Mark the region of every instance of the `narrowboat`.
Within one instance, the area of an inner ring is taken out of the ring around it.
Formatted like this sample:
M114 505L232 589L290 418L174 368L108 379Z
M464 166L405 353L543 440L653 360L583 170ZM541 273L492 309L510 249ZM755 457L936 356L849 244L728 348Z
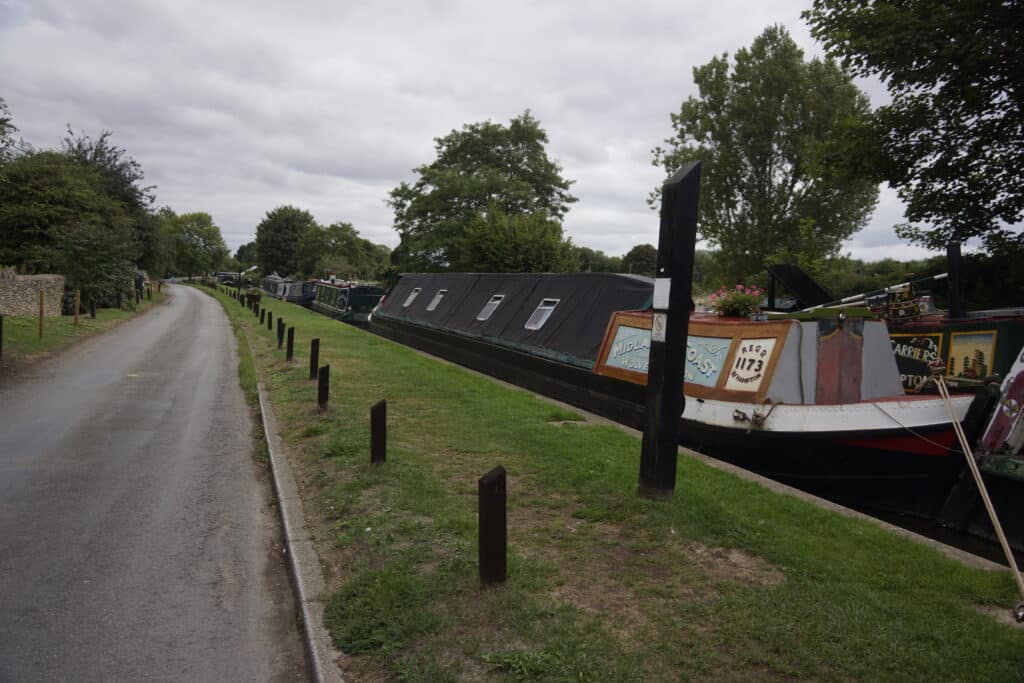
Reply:
M939 396L905 392L885 321L827 310L813 319L780 318L764 321L724 318L705 313L691 313L683 390L686 399L681 421L681 443L709 455L858 509L938 520L958 517L954 526L987 535L976 501L962 476L967 469L943 400ZM619 274L492 274L444 273L403 275L372 317L371 331L636 427L643 427L653 279ZM979 436L995 399L990 395L969 393L952 396L953 412L973 440ZM1002 515L1015 548L1024 550L1024 516ZM1021 482L1009 481L1008 491L1019 499Z
M327 316L344 322L360 326L367 326L371 313L385 294L384 290L374 285L321 281L313 284L313 292L309 304L310 308Z

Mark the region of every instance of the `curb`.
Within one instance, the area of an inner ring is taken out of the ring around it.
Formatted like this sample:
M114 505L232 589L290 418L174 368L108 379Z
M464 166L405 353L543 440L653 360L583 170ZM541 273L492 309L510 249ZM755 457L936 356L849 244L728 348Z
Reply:
M343 655L334 648L330 637L323 624L324 604L322 597L326 587L320 565L304 515L301 501L293 474L284 454L273 411L266 399L266 392L262 383L257 383L261 420L269 454L273 484L284 532L289 566L302 619L302 635L309 663L312 680L318 683L343 683L344 679L336 661Z

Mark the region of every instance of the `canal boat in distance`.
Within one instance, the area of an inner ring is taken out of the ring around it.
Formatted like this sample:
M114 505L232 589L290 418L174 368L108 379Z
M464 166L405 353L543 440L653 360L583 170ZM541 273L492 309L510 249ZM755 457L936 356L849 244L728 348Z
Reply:
M336 281L319 281L314 284L313 295L308 305L313 310L340 321L359 326L366 326L373 310L384 296L385 290L375 285L361 284Z
M681 443L709 455L858 509L944 521L984 537L990 534L983 511L962 477L967 468L941 397L905 392L885 321L872 319L866 310L859 316L842 311L820 313L812 319L778 318L766 321L724 318L705 313L691 313L683 390L686 399L681 421ZM643 427L653 279L606 273L554 274L492 274L442 273L403 275L371 319L372 331L635 427ZM996 505L1014 547L1024 549L1023 481L986 470L986 481L995 480ZM989 391L953 395L952 407L973 442L980 436L996 399Z

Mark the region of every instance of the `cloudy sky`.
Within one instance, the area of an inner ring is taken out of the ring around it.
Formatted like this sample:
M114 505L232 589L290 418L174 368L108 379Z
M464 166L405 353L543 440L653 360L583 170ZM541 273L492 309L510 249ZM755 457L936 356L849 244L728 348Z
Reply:
M398 241L384 197L401 180L413 180L412 168L434 159L433 140L466 123L489 119L502 123L529 108L549 134L549 153L561 164L579 199L565 221L575 243L619 256L636 244L657 241L657 219L644 200L664 176L650 164L652 148L671 134L669 114L693 93L692 67L751 42L768 24L783 23L808 56L822 53L799 16L811 0L746 1L512 2L299 0L291 2L168 0L0 0L0 89L25 140L40 148L56 146L67 124L93 136L104 129L142 165L149 183L156 185L157 202L180 212L211 212L232 249L254 237L255 227L267 211L286 202L310 210L320 222L350 221L370 240L394 246ZM902 218L902 206L892 191L884 187L874 219L844 250L859 258L912 257L925 253L896 240L891 227ZM877 104L886 97L879 83L861 84Z

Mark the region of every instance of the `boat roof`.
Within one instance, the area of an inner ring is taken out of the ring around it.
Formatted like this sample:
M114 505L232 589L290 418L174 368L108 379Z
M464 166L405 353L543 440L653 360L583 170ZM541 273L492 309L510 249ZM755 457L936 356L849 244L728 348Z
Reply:
M636 275L603 273L407 273L402 275L375 315L448 331L498 344L586 368L593 366L612 312L648 308L653 294L654 279ZM544 321L535 329L527 329L528 324L545 301L552 305ZM488 315L484 310L490 301L494 305Z

